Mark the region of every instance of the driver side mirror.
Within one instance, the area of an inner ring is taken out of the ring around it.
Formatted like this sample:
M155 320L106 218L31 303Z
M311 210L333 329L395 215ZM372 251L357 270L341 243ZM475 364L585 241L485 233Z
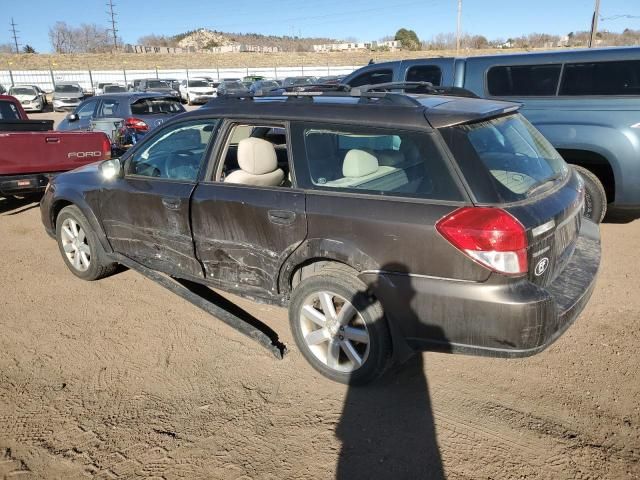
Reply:
M79 120L79 116L75 113L71 113L66 117L69 122L74 122L78 120Z
M122 176L123 172L124 172L123 165L118 157L113 159L105 160L99 164L99 170L102 176L106 180L111 180Z

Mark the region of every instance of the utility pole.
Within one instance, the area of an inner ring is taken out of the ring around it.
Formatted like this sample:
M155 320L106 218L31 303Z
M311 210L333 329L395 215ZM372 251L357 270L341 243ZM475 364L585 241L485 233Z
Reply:
M595 4L594 11L592 19L591 27L591 31L589 39L588 48L592 48L597 31L598 25L599 14L600 4L600 0L595 0Z
M109 0L107 4L109 10L107 13L110 17L111 28L107 30L112 32L113 38L114 49L117 50L118 46L117 41L117 32L115 16L118 15L114 11L114 7L116 6L113 2L113 0Z
M15 24L13 17L11 20L11 29L14 42L16 51L16 53L20 53L18 39L17 33L19 33L16 29L17 24Z
M457 24L456 45L456 56L460 55L459 54L460 45L461 29L462 6L462 0L458 0L457 13Z

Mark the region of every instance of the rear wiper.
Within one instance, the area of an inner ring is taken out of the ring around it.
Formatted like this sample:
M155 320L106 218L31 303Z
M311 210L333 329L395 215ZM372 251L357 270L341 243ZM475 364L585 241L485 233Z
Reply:
M525 193L526 197L532 196L537 191L543 190L543 187L549 186L550 187L559 179L562 177L562 172L558 172L558 173L541 183L534 185L528 189Z

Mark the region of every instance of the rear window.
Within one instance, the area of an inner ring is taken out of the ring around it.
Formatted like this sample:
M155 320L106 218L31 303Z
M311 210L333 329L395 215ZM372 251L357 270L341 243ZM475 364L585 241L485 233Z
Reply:
M429 82L435 86L440 86L442 74L440 67L433 65L420 65L411 67L407 70L406 81L415 82ZM411 88L406 88L405 91L410 92L416 90Z
M307 188L339 190L384 195L455 201L462 200L461 192L454 181L444 159L429 133L362 127L347 128L343 126L329 127L317 125L296 125L294 129L294 137L303 139L306 156L306 167L301 168L299 172L307 171L308 175L297 173L298 184Z
M392 82L393 78L393 71L390 69L380 69L376 70L370 70L359 75L354 78L347 83L351 86L354 87L365 85L371 85L376 84L387 83Z
M560 90L560 95L640 95L640 60L633 60L629 61L602 62L580 63L569 63L564 66L563 78Z
M178 100L163 98L146 98L137 101L131 105L131 113L135 115L146 115L176 113L184 112L185 110Z
M558 85L561 69L561 65L529 65L507 66L498 66L490 68L487 75L487 88L490 95L495 96L555 96Z
M166 82L162 81L155 81L151 80L153 81L147 81L147 88L168 88L169 86L170 85Z
M456 159L478 201L484 203L502 203L523 200L553 185L552 181L563 178L568 171L567 165L550 143L520 113L475 123L455 126L441 129L441 133Z
M4 101L0 101L0 120L20 120L21 118L17 108L12 102Z

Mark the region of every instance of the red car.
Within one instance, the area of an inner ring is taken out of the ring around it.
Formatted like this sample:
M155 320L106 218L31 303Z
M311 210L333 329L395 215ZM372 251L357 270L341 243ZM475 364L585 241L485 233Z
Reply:
M101 132L52 132L53 120L29 120L19 101L12 96L0 95L0 197L37 193L44 190L50 178L58 173L74 169L89 163L111 158L111 145L107 136Z

